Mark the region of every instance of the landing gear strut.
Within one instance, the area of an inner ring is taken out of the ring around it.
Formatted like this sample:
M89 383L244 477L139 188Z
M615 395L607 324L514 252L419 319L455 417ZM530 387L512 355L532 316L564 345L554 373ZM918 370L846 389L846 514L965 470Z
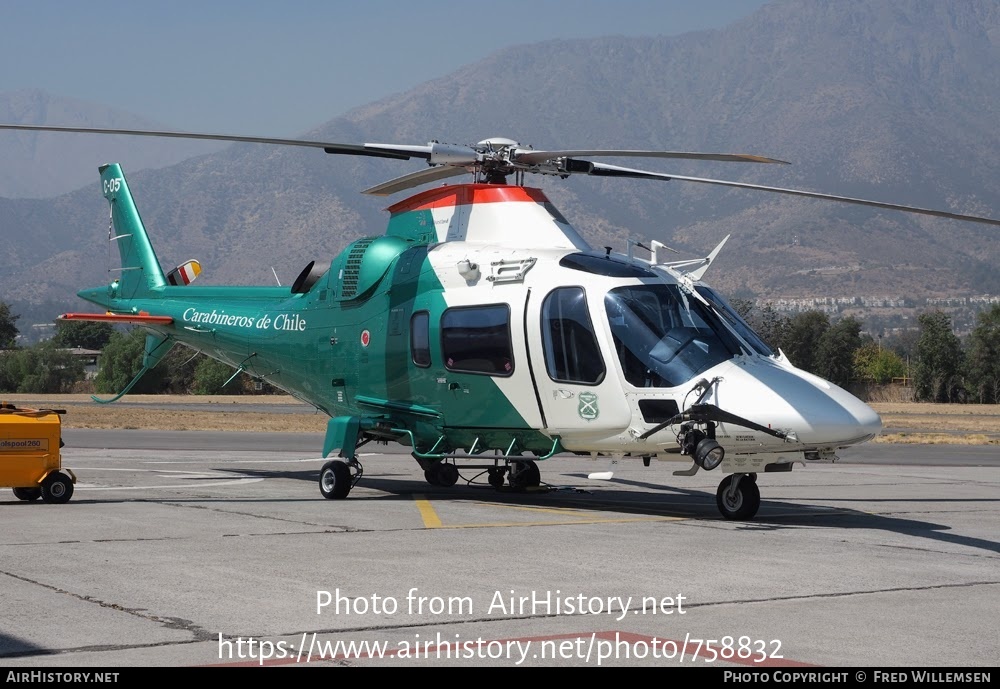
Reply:
M760 505L760 494L755 474L747 474L735 473L724 478L718 487L716 496L718 509L726 519L735 520L747 520L752 518L758 510Z

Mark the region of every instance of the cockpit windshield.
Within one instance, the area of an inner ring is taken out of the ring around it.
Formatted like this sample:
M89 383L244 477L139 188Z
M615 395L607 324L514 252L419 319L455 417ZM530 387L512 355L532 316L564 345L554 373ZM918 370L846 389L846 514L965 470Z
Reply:
M775 356L774 352L728 302L709 287L702 285L694 287L702 297L712 304L715 308L737 333L742 338L759 354L766 357Z
M605 296L605 306L616 350L627 381L637 387L674 387L685 383L707 369L742 352L739 341L729 332L716 313L696 298L687 296L676 284L644 284L613 289Z

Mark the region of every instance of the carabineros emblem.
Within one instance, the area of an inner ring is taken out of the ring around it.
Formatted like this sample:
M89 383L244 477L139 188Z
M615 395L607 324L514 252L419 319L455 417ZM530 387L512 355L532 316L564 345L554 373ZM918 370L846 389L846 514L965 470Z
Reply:
M579 401L578 412L580 417L588 421L597 419L599 415L598 398L596 394L588 392L583 392L578 396Z

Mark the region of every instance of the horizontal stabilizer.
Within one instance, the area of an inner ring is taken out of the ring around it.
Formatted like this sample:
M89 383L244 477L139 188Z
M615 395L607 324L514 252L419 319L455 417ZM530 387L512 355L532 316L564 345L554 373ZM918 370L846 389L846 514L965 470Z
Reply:
M137 314L121 314L105 313L101 314L81 313L68 313L60 315L56 320L73 320L88 321L122 323L137 323L158 324L163 325L173 323L173 318L169 316L157 316L151 315L145 312L141 312Z

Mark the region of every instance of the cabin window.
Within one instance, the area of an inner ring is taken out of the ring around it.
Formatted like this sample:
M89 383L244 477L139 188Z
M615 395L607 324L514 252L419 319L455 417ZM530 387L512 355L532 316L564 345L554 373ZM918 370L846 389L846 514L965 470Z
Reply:
M674 387L685 384L702 372L742 352L738 341L727 329L716 312L694 297L689 297L675 285L661 284L648 284L614 289L605 296L605 306L614 343L626 380L635 387Z
M427 311L423 311L412 314L410 326L410 340L411 356L413 363L420 367L428 367L431 363L431 359L429 341L429 315Z
M442 351L446 368L453 371L488 374L498 376L510 376L514 371L510 327L510 308L505 303L497 305L449 308L442 316L441 323Z
M549 376L553 381L591 385L601 382L605 374L605 366L596 340L584 290L580 287L565 287L553 290L543 301L541 325L546 367Z
M623 278L656 278L659 277L648 268L614 259L607 255L579 253L565 255L560 261L560 266L584 272L608 277Z

